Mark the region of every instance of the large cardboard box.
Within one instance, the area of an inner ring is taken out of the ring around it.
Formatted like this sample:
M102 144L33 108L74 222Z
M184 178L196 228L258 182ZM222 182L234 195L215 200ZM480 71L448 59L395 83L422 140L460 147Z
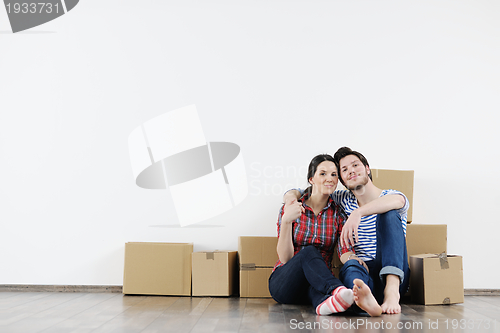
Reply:
M436 225L422 224L411 224L407 226L406 238L407 246L408 258L413 255L424 254L431 254L447 252L447 225L443 224ZM410 266L411 268L411 263L409 259Z
M397 190L403 193L407 198L409 202L409 206L407 219L408 223L412 223L413 199L414 171L412 170L393 170L375 169L371 169L372 177L373 184L378 187L382 189L390 189Z
M411 265L410 281L411 289L411 297L413 302L427 305L440 304L464 303L464 298L463 277L462 256L447 255L444 253L440 255L434 254L427 254L413 255L410 257Z
M273 267L278 259L277 252L277 243L278 239L277 237L259 236L239 236L238 253L240 266L243 265L253 265L259 267Z
M124 294L166 295L187 296L191 296L191 255L193 251L193 243L164 243L142 242L130 242L125 244L125 260L123 290Z
M235 288L237 284L238 269L237 264L237 251L216 251L214 252L195 252L192 256L192 296L230 296L235 293Z
M274 266L278 258L276 249L277 245L277 237L267 237L239 236L238 252L240 269L240 297L270 297L268 286L268 280Z

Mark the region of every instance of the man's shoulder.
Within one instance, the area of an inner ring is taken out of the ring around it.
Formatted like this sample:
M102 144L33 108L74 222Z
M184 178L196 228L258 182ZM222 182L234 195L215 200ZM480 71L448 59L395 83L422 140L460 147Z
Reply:
M398 210L402 217L406 218L406 215L409 208L409 202L405 194L400 191L391 189L385 189L387 190L383 190L380 196L391 195L399 194L400 195L404 197L405 201L405 203L403 207L402 207Z
M350 190L336 190L331 195L335 203L336 203L342 207L342 208L346 209L346 207L350 206L355 202L357 202L355 197Z
M335 199L336 198L340 199L344 199L352 197L354 197L354 196L351 191L343 189L344 190L337 190L332 193L332 197Z
M383 196L391 194L399 194L405 196L403 193L397 190L391 189L385 189L383 190L382 191L382 192L380 196Z

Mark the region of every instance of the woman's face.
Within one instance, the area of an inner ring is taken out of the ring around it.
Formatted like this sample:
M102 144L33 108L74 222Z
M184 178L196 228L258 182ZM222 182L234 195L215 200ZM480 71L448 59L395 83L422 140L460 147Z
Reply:
M337 169L334 163L330 161L324 161L319 164L315 173L313 177L309 179L309 182L312 186L312 194L326 194L328 195L334 192L337 186L338 182L338 176Z

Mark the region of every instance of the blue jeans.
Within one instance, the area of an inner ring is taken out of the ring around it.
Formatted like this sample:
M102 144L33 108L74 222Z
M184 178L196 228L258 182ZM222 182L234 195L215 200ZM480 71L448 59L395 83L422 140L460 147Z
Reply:
M369 269L369 274L366 270L357 260L350 260L345 263L340 272L340 278L347 288L353 288L353 280L358 278L364 281L370 288L377 301L382 304L384 299L385 279L386 275L391 274L396 275L400 277L400 286L399 291L401 295L404 295L408 289L409 283L409 269L407 255L406 240L403 229L400 216L395 210L392 210L377 216L376 235L377 243L376 258L365 262Z
M269 278L269 290L271 295L276 302L284 304L312 304L315 308L330 296L336 288L343 285L340 280L333 275L316 247L310 245L301 250L282 266L276 268Z

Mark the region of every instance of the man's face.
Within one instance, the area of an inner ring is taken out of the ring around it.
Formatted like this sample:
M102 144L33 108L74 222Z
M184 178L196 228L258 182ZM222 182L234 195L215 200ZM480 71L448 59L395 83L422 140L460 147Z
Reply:
M369 180L369 175L368 177L369 169L368 165L366 168L356 155L348 155L339 161L340 168L340 172L342 179L349 190L356 190L367 184Z

